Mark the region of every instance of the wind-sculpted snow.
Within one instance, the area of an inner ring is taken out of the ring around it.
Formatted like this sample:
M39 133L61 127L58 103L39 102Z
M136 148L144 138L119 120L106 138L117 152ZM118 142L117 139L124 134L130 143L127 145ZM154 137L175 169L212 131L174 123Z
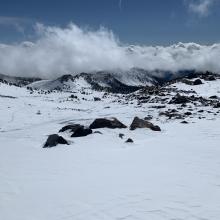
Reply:
M149 71L155 70L174 71L189 69L194 69L198 71L207 71L220 72L220 65L219 61L220 53L220 44L216 44L208 46L191 43L185 44L181 43L166 47L160 46L128 46L119 41L115 35L109 30L102 28L98 30L90 30L85 28L81 28L72 23L65 28L45 26L40 24L36 25L35 41L31 42L24 42L8 45L0 44L0 72L6 74L21 76L48 78L55 78L64 74L73 74L83 72L87 72L107 70L120 70L121 74L125 74L123 70L128 70L134 67L138 68L142 68Z

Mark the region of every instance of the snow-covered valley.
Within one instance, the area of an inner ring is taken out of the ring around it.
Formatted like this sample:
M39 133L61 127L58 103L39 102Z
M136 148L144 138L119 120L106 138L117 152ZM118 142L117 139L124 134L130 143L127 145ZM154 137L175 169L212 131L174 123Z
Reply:
M219 128L220 124L219 109L212 106L199 104L199 97L194 103L190 102L183 106L163 101L158 95L153 94L143 102L133 97L140 97L139 91L131 94L114 94L92 90L87 83L79 79L69 91L57 91L49 92L38 90L31 90L10 85L0 82L0 219L7 220L121 220L218 220L220 216L220 135ZM69 132L60 133L70 144L47 148L42 148L49 134L57 134L62 127L71 123L77 123L88 126L95 118L116 117L124 124L129 126L135 116L142 118L152 116L151 122L160 126L162 132L156 132L146 128L133 130L100 128L96 129L102 133L94 133L85 137L71 138ZM217 95L217 101L220 93L220 79L213 81L202 80L203 84L199 85L187 85L181 82L176 82L166 86L165 97L170 101L177 94L207 98ZM175 113L174 109L185 118L174 118L180 115L170 115L168 119L163 112ZM135 143L125 143L127 138L131 138ZM119 138L120 133L124 133L124 139ZM184 114L190 111L192 114Z

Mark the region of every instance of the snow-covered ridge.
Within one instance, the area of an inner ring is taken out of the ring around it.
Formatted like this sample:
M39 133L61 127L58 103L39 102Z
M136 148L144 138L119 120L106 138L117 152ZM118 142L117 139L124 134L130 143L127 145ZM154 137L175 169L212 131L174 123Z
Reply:
M77 89L84 88L89 88L94 90L103 91L115 92L124 93L133 92L141 88L141 82L138 83L134 85L134 81L130 86L129 82L125 84L117 79L118 78L113 75L115 74L104 72L100 72L96 73L83 73L75 75L64 75L54 80L43 80L32 83L26 86L36 89L51 90L73 91L76 91Z
M195 77L196 75L207 74L202 72L197 72L193 70L185 70L176 72L168 71L154 70L156 71L148 71L144 69L137 68L133 68L127 71L118 69L114 71L101 71L89 73L86 73L62 75L62 76L52 80L43 80L34 78L16 77L7 76L2 74L0 76L0 80L20 86L25 86L30 87L35 89L50 90L75 91L74 90L82 88L89 88L94 90L103 91L113 92L118 93L129 93L138 90L143 87L148 86L163 85L163 84L174 80L192 76ZM206 73L209 74L216 75L216 74L208 72Z
M41 80L40 78L30 77L17 77L6 75L0 73L0 80L1 82L5 82L17 85L18 86L24 86L29 84L33 82Z

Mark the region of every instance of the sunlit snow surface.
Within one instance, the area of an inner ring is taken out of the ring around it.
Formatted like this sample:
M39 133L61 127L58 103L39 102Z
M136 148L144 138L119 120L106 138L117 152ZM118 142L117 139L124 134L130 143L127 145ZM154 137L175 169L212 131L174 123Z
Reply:
M36 92L30 94L26 89L0 84L0 96L12 96L17 98L0 97L0 219L5 220L160 220L220 220L220 116L207 115L206 119L191 118L188 124L182 124L178 121L152 120L162 128L162 132L157 133L146 129L141 129L133 131L126 129L121 130L99 129L104 135L95 134L82 138L70 138L70 133L61 134L72 143L68 146L62 145L49 149L42 148L44 142L49 134L57 133L60 128L70 122L75 122L88 125L94 118L108 116L115 116L126 125L130 124L134 116L144 117L150 114L156 118L156 111L149 108L147 104L139 108L134 104L120 104L115 101L118 97L110 96L100 102L94 102L93 97L102 97L103 93L88 90L89 95L75 94L80 97L80 101L67 99L71 93L54 93L43 95ZM220 81L207 82L203 85L192 87L195 91L204 96L217 95L220 90ZM134 144L125 144L124 142L129 136L134 140ZM181 84L176 84L178 88L191 89L191 87ZM124 133L126 137L123 141L118 137L118 133ZM81 100L82 96L88 100ZM41 114L36 114L40 110Z

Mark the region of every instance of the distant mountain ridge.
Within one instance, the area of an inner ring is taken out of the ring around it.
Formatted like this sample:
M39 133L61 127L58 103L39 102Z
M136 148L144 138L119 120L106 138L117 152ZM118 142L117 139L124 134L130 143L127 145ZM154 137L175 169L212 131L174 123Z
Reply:
M21 77L11 76L5 75L0 73L0 82L4 82L16 85L17 86L25 86L33 82L41 80L42 79L35 77L37 78L33 77L34 78L28 77Z
M154 71L150 71L138 68L133 68L127 71L120 70L112 71L99 71L91 73L81 73L74 75L69 74L67 75L63 75L53 80L44 80L37 78L16 77L8 76L0 74L0 81L10 83L19 86L26 86L31 87L35 89L50 90L72 91L76 88L84 87L99 91L104 91L116 93L130 93L138 90L146 86L152 86L161 85L176 79L180 79L184 77L196 76L203 73L192 70L184 70L176 72L156 70Z

